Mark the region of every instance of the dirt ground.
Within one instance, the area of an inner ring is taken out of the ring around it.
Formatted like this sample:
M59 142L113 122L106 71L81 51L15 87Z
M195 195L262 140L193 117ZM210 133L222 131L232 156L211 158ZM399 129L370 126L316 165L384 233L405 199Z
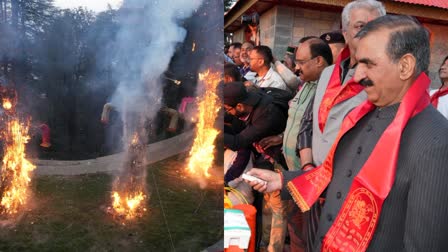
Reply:
M149 196L146 215L134 222L122 222L114 220L105 210L110 204L110 190L114 176L107 174L96 174L72 176L43 176L33 179L31 202L15 222L0 219L0 251L200 251L216 243L223 235L223 185L222 165L211 169L212 178L208 179L206 188L201 189L196 181L189 178L184 169L186 155L182 154L149 166L147 173L147 181Z

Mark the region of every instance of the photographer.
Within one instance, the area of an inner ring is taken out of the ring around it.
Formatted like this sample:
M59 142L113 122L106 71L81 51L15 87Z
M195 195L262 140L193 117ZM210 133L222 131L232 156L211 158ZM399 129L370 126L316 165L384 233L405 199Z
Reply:
M256 12L250 15L243 15L241 18L241 23L247 25L244 34L244 38L245 42L254 41L256 46L260 45L259 32L259 26L260 16Z

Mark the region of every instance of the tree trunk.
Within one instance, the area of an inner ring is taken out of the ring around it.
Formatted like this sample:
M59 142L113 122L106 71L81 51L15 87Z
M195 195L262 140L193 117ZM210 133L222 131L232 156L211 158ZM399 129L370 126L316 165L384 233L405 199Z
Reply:
M20 60L19 57L19 44L22 42L19 36L18 18L19 14L19 5L18 0L11 0L11 31L12 29L14 35L13 40L16 40L17 43L12 43L12 56L10 59L11 69L10 78L12 82L16 87L14 88L18 88L21 87L16 84L20 83L20 80L18 74L17 68Z

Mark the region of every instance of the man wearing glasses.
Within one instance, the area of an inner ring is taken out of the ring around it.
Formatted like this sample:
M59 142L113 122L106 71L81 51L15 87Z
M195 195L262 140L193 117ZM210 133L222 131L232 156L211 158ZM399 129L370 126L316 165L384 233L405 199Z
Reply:
M282 147L282 151L288 167L283 167L291 171L300 170L302 165L296 151L301 121L304 112L309 103L313 101L317 85L317 81L325 67L331 65L333 61L330 47L322 40L316 37L305 37L301 39L295 55L296 71L304 83L301 89L289 103L288 118L286 128L283 134L270 136L263 139L259 142L260 147L264 150L283 143ZM283 217L287 220L290 237L290 247L291 251L303 251L305 244L305 237L302 231L302 216L297 208L292 201L287 201L282 204L288 205L287 210L287 217ZM281 232L283 232L283 237L286 231L286 226ZM309 138L304 141L312 141ZM276 233L280 233L278 229Z
M335 64L327 68L323 71L318 83L314 100L307 108L301 126L300 132L305 132L307 127L312 129L311 144L300 148L300 157L303 171L313 169L314 166L322 164L335 140L345 116L367 98L362 86L355 81L353 79L357 62L355 56L359 39L354 36L369 22L377 18L386 14L384 6L381 2L374 0L355 0L345 6L342 13L342 27L343 33L347 46L339 55ZM311 245L315 242L318 222L320 216L321 204L318 202L311 206L310 211L306 212L308 224L307 244L308 248L307 251L312 251ZM298 174L292 173L285 173L285 179L290 180ZM296 63L304 63L304 61L297 61Z
M223 85L224 93L224 107L227 113L234 116L235 120L239 120L245 122L245 127L239 132L234 134L226 133L224 135L224 143L225 147L235 151L245 148L250 148L254 142L256 142L265 137L275 134L280 134L284 130L286 123L286 116L277 105L273 104L273 97L256 90L252 91L247 91L246 88L242 82L232 82Z

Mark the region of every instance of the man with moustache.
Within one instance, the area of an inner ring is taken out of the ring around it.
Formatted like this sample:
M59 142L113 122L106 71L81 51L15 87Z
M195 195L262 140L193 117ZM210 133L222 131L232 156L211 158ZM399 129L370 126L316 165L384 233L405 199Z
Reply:
M342 15L342 30L347 46L339 55L335 64L325 69L322 74L319 80L314 101L310 103L306 110L302 119L297 148L301 159L301 169L304 171L310 170L317 166L322 164L335 140L343 119L348 113L366 99L366 95L362 87L352 79L357 62L354 56L357 44L356 34L365 24L374 19L385 14L384 6L380 2L373 0L356 0L346 5L343 10ZM313 244L316 238L315 234L317 230L317 221L320 216L321 205L318 201L305 215L307 226L307 244ZM311 247L306 248L310 251Z
M358 63L353 80L363 84L368 99L348 114L343 123L337 138L322 166L289 181L281 179L281 175L256 169L248 173L267 181L267 183L250 182L255 189L264 192L279 190L285 185L300 208L306 212L325 189L326 198L318 228L318 235L313 247L314 251L447 251L448 241L445 236L448 231L448 197L446 193L448 189L448 170L445 166L448 162L448 121L431 105L428 90L430 80L427 75L430 53L428 31L413 18L405 16L383 16L365 25L356 36L359 40L355 58Z
M355 36L368 22L386 14L383 4L375 0L355 0L345 6L342 13L342 28L344 37L347 44L346 48L339 54L335 64L326 68L322 73L318 83L314 100L307 108L304 114L301 125L298 147L300 154L301 168L304 172L322 164L335 140L341 126L343 120L348 113L366 99L366 94L363 90L363 87L353 80L356 64L355 54L358 41ZM307 232L307 245L313 244L316 239L316 235L321 206L318 201L306 214L308 223ZM289 180L297 176L297 173L291 172L283 173ZM308 247L306 251L311 251L312 247Z
M237 42L233 44L233 58L232 58L236 66L237 65L240 69L243 65L243 63L240 58L242 44L238 42Z
M243 65L240 69L241 74L246 80L250 82L254 82L256 77L257 73L252 71L250 67L250 59L249 55L254 46L252 42L244 42L241 47L240 59ZM295 93L296 90L300 81L289 68L288 68L279 61L275 61L275 62L272 66L275 71L283 80L291 92ZM247 83L248 87L252 83Z
M241 47L240 58L240 60L243 64L241 68L240 66L240 72L243 77L250 71L250 61L249 54L251 50L252 50L254 46L252 42L244 42Z
M337 62L324 70L319 81L313 105L308 109L312 110L312 120L308 122L312 126L312 144L306 148L301 149L300 153L303 164L312 163L316 165L320 165L326 157L329 150L333 143L340 128L343 119L347 114L350 111L366 99L366 94L362 90L364 88L352 79L356 66L355 54L358 40L354 37L358 31L370 21L380 16L385 15L385 9L381 2L374 0L356 0L346 5L343 10L342 15L342 25L343 33L347 45L337 58ZM305 123L302 127L310 126Z
M289 89L284 81L279 74L275 71L271 65L273 61L273 57L271 49L269 47L261 45L262 46L257 46L252 49L249 55L250 59L250 69L257 73L253 82L254 86L262 88L268 87L277 88L289 91Z
M272 146L283 144L283 153L289 170L296 170L301 167L300 162L296 152L297 138L299 132L301 119L306 108L314 96L317 86L317 82L323 70L333 62L331 51L328 45L320 39L316 37L305 37L300 43L297 49L295 57L296 67L296 72L304 83L301 89L289 103L288 119L284 134L272 136L262 139L259 143L261 148L266 149Z
M296 148L300 125L303 114L306 108L311 101L315 94L318 80L324 68L332 64L333 60L331 50L327 44L319 38L313 37L308 37L300 41L295 56L296 68L296 72L299 73L300 78L304 83L301 89L289 103L288 118L285 130L283 134L270 136L261 140L259 144L262 149L267 149L273 146L282 144L282 151L288 167L284 168L290 171L299 170L301 166L299 158L296 153ZM304 251L304 246L305 238L302 231L302 217L297 208L292 201L284 202L287 206L287 220L290 237L290 249L293 251ZM271 231L271 235L279 235L278 229L275 233Z

